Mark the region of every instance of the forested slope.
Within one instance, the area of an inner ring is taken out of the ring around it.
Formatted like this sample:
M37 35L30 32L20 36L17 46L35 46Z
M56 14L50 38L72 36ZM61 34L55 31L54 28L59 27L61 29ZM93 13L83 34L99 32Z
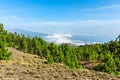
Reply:
M52 43L48 43L40 38L38 37L30 38L29 36L27 37L23 35L15 33L8 33L7 31L3 30L3 26L4 25L0 24L0 32L3 33L4 31L4 37L0 37L1 43L2 44L4 43L6 46L13 47L26 53L26 52L31 54L35 54L42 58L42 57L47 59L47 63L51 64L55 62L57 63L61 63L66 65L70 67L71 68L76 68L80 69L85 67L85 64L82 64L83 61L88 62L90 64L94 62L97 62L97 65L91 68L92 69L99 71L101 71L105 72L119 75L120 73L120 36L119 36L114 40L111 41L107 43L101 44L88 45L78 46L71 46L67 44L55 45L57 44ZM7 58L9 58L10 54L10 53L5 50L1 52L2 55L2 53L6 54L7 52ZM2 49L3 45L2 46L0 49Z
M120 77L116 76L117 75L112 75L100 72L94 71L95 70L81 69L72 69L67 66L66 66L63 64L57 63L49 64L45 63L48 61L44 58L39 58L37 55L29 54L22 52L14 48L8 47L8 50L12 52L11 60L7 61L0 61L0 80L120 80Z

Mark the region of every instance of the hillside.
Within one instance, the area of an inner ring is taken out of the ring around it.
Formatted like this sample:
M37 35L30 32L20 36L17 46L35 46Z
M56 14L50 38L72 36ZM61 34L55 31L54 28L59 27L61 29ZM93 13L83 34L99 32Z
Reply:
M17 50L13 48L8 48L8 50L12 52L11 60L9 61L0 61L0 80L120 80L120 77L119 77L112 75L99 72L94 71L92 70L82 69L80 70L76 69L74 70L64 66L65 65L59 64L61 63L47 64L46 62L47 60L43 58L39 58L35 55L24 53Z

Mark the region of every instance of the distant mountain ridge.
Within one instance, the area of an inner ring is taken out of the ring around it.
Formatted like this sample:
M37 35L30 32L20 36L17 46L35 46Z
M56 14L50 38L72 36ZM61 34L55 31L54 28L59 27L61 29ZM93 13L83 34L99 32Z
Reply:
M35 32L27 30L15 28L13 29L8 29L9 32L17 32L19 34L25 34L23 35L33 37L37 36L43 38L45 36L47 36L47 34Z
M98 35L100 36L96 35L86 35L78 34L80 35L76 34L78 35L68 34L64 34L58 33L52 34L48 34L36 32L31 31L27 30L19 29L16 28L12 29L6 29L10 32L16 32L20 34L24 34L25 36L36 37L34 36L40 37L46 41L49 42L53 42L57 44L68 43L76 45L80 46L79 45L89 44L102 43L107 42L113 39L115 39L116 36L110 35L112 36L106 35L100 35L102 36Z

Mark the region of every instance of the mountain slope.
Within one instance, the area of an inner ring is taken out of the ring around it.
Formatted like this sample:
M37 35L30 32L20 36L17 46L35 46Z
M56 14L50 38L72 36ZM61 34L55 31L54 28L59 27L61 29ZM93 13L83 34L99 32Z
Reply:
M19 34L24 34L26 36L35 37L35 36L43 38L43 37L48 35L49 34L40 33L27 30L20 29L14 28L12 29L6 29L10 32L17 32Z
M39 56L34 55L21 52L13 48L9 48L7 49L13 53L13 54L10 61L0 61L0 80L7 80L5 79L10 80L120 80L120 77L119 77L112 75L107 74L98 72L91 70L83 69L79 70L75 69L75 70L64 66L64 65L57 63L51 64L47 64L45 59L39 58L37 57Z

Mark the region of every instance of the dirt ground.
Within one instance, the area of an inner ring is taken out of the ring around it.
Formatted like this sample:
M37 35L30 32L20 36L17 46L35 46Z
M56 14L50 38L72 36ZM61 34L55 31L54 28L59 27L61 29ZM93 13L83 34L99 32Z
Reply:
M51 64L47 64L45 59L42 59L38 58L38 56L26 53L21 52L13 48L8 48L8 50L12 52L11 60L7 61L0 61L0 80L120 80L120 77L113 75L108 74L100 72L93 71L93 70L83 69L77 70L79 69L71 69L68 67L62 64L57 63Z

